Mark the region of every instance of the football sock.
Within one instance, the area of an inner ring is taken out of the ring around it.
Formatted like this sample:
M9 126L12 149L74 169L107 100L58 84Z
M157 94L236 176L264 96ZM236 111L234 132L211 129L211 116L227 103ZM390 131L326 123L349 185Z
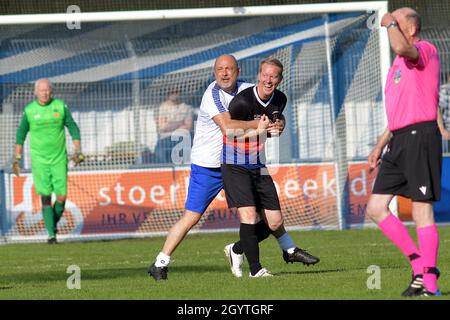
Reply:
M259 260L259 251L258 240L256 234L256 228L254 224L246 224L240 223L240 240L243 250L249 264L251 274L255 275L262 267Z
M294 242L287 232L286 231L283 235L278 238L277 239L278 243L280 247L283 251L287 251L289 253L293 253L296 246Z
M53 207L49 206L43 206L42 211L44 220L44 224L47 230L49 238L53 238L56 236L55 233L55 225L54 216Z
M60 202L57 200L56 200L53 207L54 212L54 216L55 224L57 224L60 220L63 214L65 207L65 200L64 202Z
M417 228L417 232L423 266L423 281L425 288L429 291L433 293L437 293L437 280L436 269L439 241L438 231L435 223L434 224L426 227Z
M170 261L170 256L165 255L163 252L160 252L156 258L155 265L157 267L167 267L169 265Z
M420 255L419 251L416 245L409 234L408 231L401 221L395 216L391 214L378 224L378 225L385 236L397 246L403 253L406 256L410 259L410 263L412 267L414 275L422 274L423 270L422 259ZM415 257L412 260L411 257Z
M270 228L267 225L264 220L260 220L257 224L255 224L256 235L258 240L258 243L264 240L270 236L271 232ZM243 254L243 249L240 241L236 242L232 248L232 249L235 254Z

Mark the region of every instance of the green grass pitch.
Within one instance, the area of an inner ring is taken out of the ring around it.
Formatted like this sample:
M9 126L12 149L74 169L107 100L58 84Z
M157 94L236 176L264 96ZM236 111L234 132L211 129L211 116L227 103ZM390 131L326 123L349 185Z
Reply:
M230 300L250 300L357 299L401 299L400 294L410 282L410 269L406 258L376 229L333 231L290 231L291 236L299 246L320 257L321 261L318 265L306 267L300 264L287 264L282 260L281 252L275 239L271 236L260 245L261 263L276 275L272 278L248 279L248 266L245 260L243 279L233 278L223 251L225 245L237 239L238 233L204 234L194 234L187 237L172 257L168 281L155 281L147 275L148 266L162 247L164 241L163 237L143 239L87 242L68 242L50 246L46 244L14 244L0 246L0 299L121 299ZM438 284L443 294L439 299L450 299L450 278L447 272L450 268L450 226L440 226L440 236L439 267L442 274ZM75 264L81 269L81 289L67 289L67 267ZM380 289L367 289L367 281L372 274L367 270L370 265L380 266ZM411 233L416 240L415 229L409 228Z

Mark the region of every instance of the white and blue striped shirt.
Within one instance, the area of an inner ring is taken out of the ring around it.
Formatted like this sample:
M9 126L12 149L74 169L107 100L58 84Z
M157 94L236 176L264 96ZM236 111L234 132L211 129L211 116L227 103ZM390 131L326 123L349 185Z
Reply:
M203 95L196 124L193 144L191 152L191 163L199 166L211 168L219 168L221 163L222 143L223 136L219 127L212 118L220 113L227 112L229 104L236 94L249 87L253 86L253 84L238 80L237 84L237 88L234 93L229 93L221 89L215 81L210 84Z

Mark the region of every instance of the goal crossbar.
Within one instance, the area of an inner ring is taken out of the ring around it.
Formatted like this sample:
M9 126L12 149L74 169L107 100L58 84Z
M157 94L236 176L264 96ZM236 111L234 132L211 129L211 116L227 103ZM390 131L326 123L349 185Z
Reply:
M354 2L310 4L268 6L227 7L215 8L151 10L127 11L95 12L58 13L46 14L4 15L0 16L0 25L23 24L54 24L75 21L82 23L91 22L101 22L124 21L174 19L197 18L230 17L249 16L272 15L284 15L314 13L328 13L374 11L378 12L382 14L387 11L388 1L369 1L365 2Z

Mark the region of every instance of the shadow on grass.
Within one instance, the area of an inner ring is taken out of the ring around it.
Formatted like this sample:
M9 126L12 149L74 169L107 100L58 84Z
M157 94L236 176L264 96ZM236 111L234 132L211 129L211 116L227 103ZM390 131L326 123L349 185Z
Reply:
M3 290L13 289L15 287L11 286L0 286L0 291Z
M16 274L10 274L2 275L1 279L0 290L8 290L22 284L40 284L53 282L66 281L71 274L65 272L65 270L57 269L59 270L50 270L43 272L31 272ZM149 265L144 266L140 266L124 268L105 268L93 269L81 268L81 279L85 281L89 280L128 279L146 279L150 277L147 272ZM196 274L197 277L199 273L229 273L229 265L224 263L222 266L212 265L177 265L169 267L169 274ZM366 268L350 268L320 269L314 269L273 273L277 276L319 274L346 272L351 272L357 270L366 270ZM385 269L400 269L397 267L385 267ZM442 295L450 295L450 292L446 292Z
M320 270L306 270L291 272L283 272L275 273L273 271L274 276L293 275L313 274L333 273L340 272L344 272L349 270L344 269L340 268L342 269L338 269Z
M17 284L20 283L42 283L56 281L66 281L67 279L73 273L66 273L65 270L52 270L44 272L28 273L23 273L11 275L2 275L2 282L13 283ZM81 280L93 280L110 279L128 277L135 277L140 274L146 275L146 268L139 268L134 268L106 269L81 269Z
M63 281L67 281L68 277L71 276L71 273L67 273L63 270L52 270L44 272L12 274L8 275L2 275L1 280L5 285L0 285L0 290L10 289L20 284L29 283L43 283ZM101 280L127 278L129 279L136 278L140 278L145 279L149 277L147 272L148 266L142 267L117 268L103 269L85 269L81 268L81 280ZM228 270L227 266L191 265L193 266L174 266L169 268L169 275L171 272L178 273L196 273L211 272L220 273L227 272Z

